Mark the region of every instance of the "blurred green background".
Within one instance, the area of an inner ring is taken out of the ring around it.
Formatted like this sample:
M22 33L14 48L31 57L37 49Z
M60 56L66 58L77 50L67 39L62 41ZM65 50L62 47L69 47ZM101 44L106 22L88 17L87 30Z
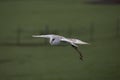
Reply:
M110 4L93 4L85 3L84 0L0 0L0 80L120 80L120 37L120 5ZM44 39L32 38L31 35L34 34L49 33L53 32L68 37L72 37L80 39L91 43L91 45L80 46L80 49L84 56L84 61L80 61L79 56L76 51L69 46L51 46L48 44L43 46L42 43L44 43Z

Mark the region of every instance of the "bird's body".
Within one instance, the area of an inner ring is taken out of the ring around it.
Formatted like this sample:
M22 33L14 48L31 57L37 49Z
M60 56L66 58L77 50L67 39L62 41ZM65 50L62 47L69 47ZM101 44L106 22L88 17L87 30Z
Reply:
M50 39L49 42L51 45L59 45L61 43L59 42L64 42L68 43L74 48L75 48L80 55L80 59L82 60L82 56L83 57L81 53L78 49L78 45L76 44L89 44L78 39L68 38L61 36L53 34L49 34L47 35L32 35L32 37L39 37L46 38Z

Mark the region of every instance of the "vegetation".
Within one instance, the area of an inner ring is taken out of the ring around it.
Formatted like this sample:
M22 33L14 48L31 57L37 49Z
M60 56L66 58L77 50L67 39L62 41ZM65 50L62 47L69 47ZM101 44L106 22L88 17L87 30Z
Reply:
M12 1L5 0L1 0L0 3L0 44L1 42L0 49L0 80L119 80L120 68L120 49L119 30L120 5L114 5L96 4L94 5L90 4L86 4L81 0L37 0L31 1L25 0L19 1L21 0L10 0ZM75 37L86 41L92 44L91 45L81 46L80 45L80 49L84 56L84 60L82 61L79 60L79 56L76 51L69 46L52 46L46 45L48 46L32 45L2 45L3 42L8 43L8 42L12 43L16 42L16 36L18 36L17 30L21 29L21 43L38 43L36 44L42 43L42 39L37 39L31 38L31 34L40 34L40 31L44 30L45 25L49 26L50 31L57 30L59 31L59 34L64 36L69 37L69 34L66 34L67 30L71 30L71 37ZM93 40L90 40L90 34L89 30L93 32ZM93 26L94 30L90 30L91 26Z

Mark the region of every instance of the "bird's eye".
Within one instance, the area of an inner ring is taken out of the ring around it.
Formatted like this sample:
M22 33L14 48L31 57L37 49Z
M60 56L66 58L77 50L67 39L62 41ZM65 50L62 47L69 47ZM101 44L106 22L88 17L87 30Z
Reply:
M56 39L54 38L51 40L54 41Z

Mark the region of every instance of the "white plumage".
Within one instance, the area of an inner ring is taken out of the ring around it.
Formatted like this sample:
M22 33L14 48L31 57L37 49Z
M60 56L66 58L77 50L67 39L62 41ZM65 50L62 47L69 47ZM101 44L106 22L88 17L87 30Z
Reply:
M74 48L78 51L76 52L79 52L81 61L83 58L81 57L83 57L81 53L78 49L78 45L76 44L89 44L86 42L82 41L78 39L68 38L61 36L53 34L49 34L47 35L32 35L32 37L39 37L46 38L50 39L49 42L51 45L57 45L61 43L59 42L64 42L68 43Z

